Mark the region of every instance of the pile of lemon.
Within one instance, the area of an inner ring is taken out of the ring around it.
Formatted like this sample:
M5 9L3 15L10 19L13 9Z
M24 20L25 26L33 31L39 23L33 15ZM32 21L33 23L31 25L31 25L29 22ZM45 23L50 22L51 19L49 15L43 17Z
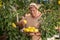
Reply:
M38 32L40 31L36 28L34 27L30 27L30 26L26 28L23 28L23 31L26 32Z

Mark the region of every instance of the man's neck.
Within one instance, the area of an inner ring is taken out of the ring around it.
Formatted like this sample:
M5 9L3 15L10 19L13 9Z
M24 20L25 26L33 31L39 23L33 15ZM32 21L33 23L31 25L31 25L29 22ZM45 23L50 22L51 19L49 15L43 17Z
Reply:
M36 16L33 16L31 17L36 18L40 16L40 14L38 10L35 15Z

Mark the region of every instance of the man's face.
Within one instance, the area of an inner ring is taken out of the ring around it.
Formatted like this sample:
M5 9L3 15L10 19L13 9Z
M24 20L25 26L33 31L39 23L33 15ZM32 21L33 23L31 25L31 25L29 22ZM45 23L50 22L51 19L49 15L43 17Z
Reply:
M37 9L33 6L32 5L29 9L31 14L33 15L31 16L35 16L37 11Z

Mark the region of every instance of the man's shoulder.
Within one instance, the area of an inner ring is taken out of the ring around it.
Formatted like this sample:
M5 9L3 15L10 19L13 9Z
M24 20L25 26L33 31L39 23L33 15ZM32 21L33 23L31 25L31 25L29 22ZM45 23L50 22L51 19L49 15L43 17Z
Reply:
M39 12L39 17L38 15L39 19L42 15L42 14L39 10L38 14Z

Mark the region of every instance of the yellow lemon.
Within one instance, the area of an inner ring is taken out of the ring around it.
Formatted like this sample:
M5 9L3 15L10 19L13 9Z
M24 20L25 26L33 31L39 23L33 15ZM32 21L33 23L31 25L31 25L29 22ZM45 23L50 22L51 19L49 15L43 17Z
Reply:
M29 26L28 28L30 29L32 27Z
M32 29L30 29L30 32L34 32L34 30Z
M29 30L32 29L30 26L28 28Z
M16 27L15 23L12 23L12 27L16 28Z
M27 20L23 20L24 23L27 24Z
M37 30L36 28L34 32L39 32L38 28Z
M0 7L2 7L2 4L0 4Z
M25 28L24 31L25 32L29 32L29 29Z
M0 3L0 7L4 6L3 5L1 0Z
M60 4L60 1L58 1L58 4Z
M30 26L28 27L29 31L30 32L34 32L35 28L35 27Z
M29 32L29 29L26 29L26 32Z

